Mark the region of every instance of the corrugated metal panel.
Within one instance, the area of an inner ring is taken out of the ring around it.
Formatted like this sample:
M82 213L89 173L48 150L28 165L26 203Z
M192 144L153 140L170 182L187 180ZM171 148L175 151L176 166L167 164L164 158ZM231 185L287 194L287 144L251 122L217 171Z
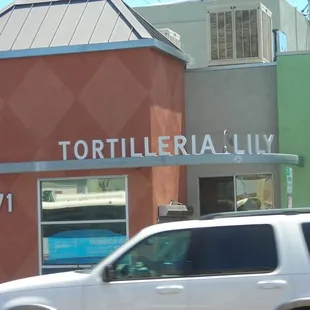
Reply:
M90 40L90 43L98 43L109 42L110 37L113 30L117 21L119 14L108 2L105 6L99 19L97 25L93 34Z
M98 21L100 16L103 9L106 4L106 1L102 1L100 0L96 1L92 1L90 0L79 23L73 36L71 40L70 45L74 45L85 44L89 43L91 37Z
M40 27L40 28L34 41L31 47L32 48L38 48L49 47L51 42L52 41L55 34L67 9L69 4L64 2L60 3L54 2L51 6L48 13Z
M30 48L33 41L34 40L39 28L45 17L48 11L50 6L39 4L41 5L34 5L28 16L13 46L13 49L17 50L18 49L28 49Z
M78 24L86 7L87 3L88 2L81 0L83 1L75 1L71 3L66 12L59 26L50 46L58 46L69 45L69 41L70 42Z
M26 7L19 8L17 9L15 8L10 17L0 37L0 50L4 51L7 50L11 50L14 43L31 9L31 5Z
M112 33L111 38L110 36L110 41L113 42L128 40L131 34L132 30L130 26L131 25L128 25L124 19L120 16L117 21Z

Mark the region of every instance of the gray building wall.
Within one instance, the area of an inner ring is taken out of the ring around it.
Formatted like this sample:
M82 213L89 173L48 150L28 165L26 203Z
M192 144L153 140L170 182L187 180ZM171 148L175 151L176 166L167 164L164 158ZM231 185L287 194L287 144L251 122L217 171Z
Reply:
M272 134L276 135L272 151L277 153L278 149L277 136L278 132L277 117L277 97L276 66L272 64L258 64L260 65L198 69L190 69L186 71L185 78L186 113L186 134L189 142L191 135L196 134L200 144L205 134L211 135L218 152L223 152L223 131L227 129L229 134L237 133L241 136L248 133L254 134L259 133ZM229 165L215 165L193 166L187 168L188 204L195 208L195 217L199 215L199 193L198 178L203 177L229 176L246 174L273 173L275 188L275 205L278 206L280 202L279 173L279 167L275 165L253 165L231 164ZM241 146L246 144L239 140Z
M261 2L272 11L273 21L273 28L281 30L287 34L288 47L288 51L306 50L310 48L310 25L308 20L298 11L294 8L285 0L263 0L259 1L251 0L220 0L214 1L207 0L203 1L194 1L157 5L153 5L142 7L136 7L135 10L158 29L163 28L169 28L178 33L181 37L182 46L183 50L194 58L196 61L188 66L190 68L208 67L207 47L208 43L207 22L207 12L210 8L218 5Z

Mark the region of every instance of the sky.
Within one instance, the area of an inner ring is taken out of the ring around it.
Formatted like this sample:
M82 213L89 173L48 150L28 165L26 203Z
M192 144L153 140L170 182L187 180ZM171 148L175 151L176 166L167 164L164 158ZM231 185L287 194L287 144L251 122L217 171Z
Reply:
M161 2L161 3L173 1L171 0L125 0L129 5L134 6L147 5L152 3ZM291 5L298 8L298 10L303 10L307 4L307 0L287 0ZM0 0L1 1L8 1L6 0Z
M295 7L296 7L300 10L304 9L307 4L307 0L288 0L289 3Z
M169 2L172 0L124 0L131 6L141 6L150 4L158 2L164 3L162 2ZM307 0L287 0L289 3L300 10L304 9L307 4ZM0 0L0 9L5 6L12 2L11 0Z

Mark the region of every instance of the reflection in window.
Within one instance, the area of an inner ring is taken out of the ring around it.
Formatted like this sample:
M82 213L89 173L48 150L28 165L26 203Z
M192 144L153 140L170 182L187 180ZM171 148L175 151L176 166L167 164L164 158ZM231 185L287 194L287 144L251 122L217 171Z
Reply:
M120 246L126 241L126 223L121 222L119 223L82 224L48 225L44 225L42 228L43 246L43 265L91 265L96 264L101 260L106 257Z
M274 194L272 174L258 174L252 175L236 176L236 195L237 209L238 211L253 210L270 209L274 208L274 202L273 200Z
M85 267L87 265L97 264L99 261L107 256L125 242L127 238L126 210L127 206L126 195L126 183L124 177L109 178L69 179L42 181L40 185L41 195L41 225L42 247L42 270L47 273L45 266L49 267L49 272L58 271L67 266Z
M42 204L42 221L69 221L102 220L107 220L126 219L126 203L125 178L116 178L114 179L88 179L60 181L44 181L41 186Z
M148 238L141 242L122 257L114 263L115 277L116 280L136 279L147 278L176 277L183 276L185 275L188 253L191 242L192 231L185 230L166 232Z

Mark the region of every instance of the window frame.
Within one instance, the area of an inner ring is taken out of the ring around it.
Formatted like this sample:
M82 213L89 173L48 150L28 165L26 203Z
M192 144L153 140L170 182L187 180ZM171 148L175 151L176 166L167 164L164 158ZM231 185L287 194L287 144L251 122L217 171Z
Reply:
M126 227L126 242L129 238L129 215L128 200L129 196L128 191L128 175L93 175L89 176L68 177L58 178L37 178L37 212L38 216L37 220L38 238L38 259L39 275L44 275L43 270L46 269L64 269L64 270L72 268L77 270L80 269L87 269L92 267L94 265L86 264L71 264L65 265L61 264L57 265L45 265L43 259L43 233L42 229L44 225L60 225L83 224L93 224L116 223L125 223ZM125 195L126 199L125 210L125 214L126 218L117 220L98 220L64 221L42 221L42 197L41 186L43 182L54 181L54 182L68 180L79 180L102 179L117 179L119 178L123 178L125 183Z

